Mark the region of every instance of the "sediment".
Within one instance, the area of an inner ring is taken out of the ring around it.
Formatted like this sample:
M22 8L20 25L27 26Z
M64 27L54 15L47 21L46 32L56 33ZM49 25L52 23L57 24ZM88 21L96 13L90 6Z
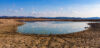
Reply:
M17 26L25 24L23 22L19 22L13 19L9 20L11 19L0 19L0 48L100 48L100 28L95 28L91 27L86 30L79 32L69 34L55 35L38 35L34 34L30 35L21 34L16 32L17 28ZM99 25L98 23L97 27Z

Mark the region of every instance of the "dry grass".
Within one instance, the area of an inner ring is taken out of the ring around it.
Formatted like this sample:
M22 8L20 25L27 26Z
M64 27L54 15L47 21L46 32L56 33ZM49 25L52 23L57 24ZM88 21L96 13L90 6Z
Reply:
M100 29L99 31L100 28L97 28L95 29L91 27L87 30L84 31L71 34L56 35L25 35L17 33L16 34L17 26L23 24L22 22L17 22L16 20L12 19L0 19L0 24L1 22L0 27L0 48L100 48Z

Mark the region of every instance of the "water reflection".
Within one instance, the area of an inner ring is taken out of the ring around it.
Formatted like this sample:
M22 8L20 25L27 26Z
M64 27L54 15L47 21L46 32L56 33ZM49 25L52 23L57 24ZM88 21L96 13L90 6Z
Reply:
M88 22L69 22L55 21L46 21L44 22L24 22L27 23L23 25L18 27L18 28L17 32L25 34L66 34L75 32L79 32L80 31L85 30L85 27L89 27L90 26L86 23L90 23Z

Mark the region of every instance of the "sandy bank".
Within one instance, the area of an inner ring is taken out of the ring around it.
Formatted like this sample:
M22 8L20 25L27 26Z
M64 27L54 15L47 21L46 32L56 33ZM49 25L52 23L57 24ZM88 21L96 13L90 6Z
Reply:
M0 19L0 48L99 48L100 46L100 29L99 31L100 28L96 28L94 29L95 28L91 26L88 30L83 31L75 33L70 34L56 35L25 35L17 33L16 32L16 27L19 25L24 24L21 22L17 22L16 20L12 19Z
M18 25L25 24L23 22L19 22L13 19L0 19L0 25Z

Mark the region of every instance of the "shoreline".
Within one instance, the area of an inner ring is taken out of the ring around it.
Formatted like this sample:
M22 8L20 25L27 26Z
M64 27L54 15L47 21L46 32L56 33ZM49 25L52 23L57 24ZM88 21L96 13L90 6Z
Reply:
M90 28L89 28L86 30L79 32L69 34L55 35L35 35L37 34L28 35L17 33L15 32L17 28L16 27L20 25L21 25L25 24L23 22L19 22L14 19L0 19L0 29L1 27L0 32L0 43L1 41L0 46L0 48L4 48L2 47L9 48L20 48L18 47L23 48L29 48L27 47L34 48L54 48L52 47L57 48L63 48L61 47L68 48L85 48L83 47L88 48L99 48L100 46L99 47L100 43L100 31L98 25L100 25L100 24L96 24L94 27L94 24L91 25L90 23ZM93 28L95 27L95 29Z
M11 19L10 20L12 19L18 21L81 21L79 22L84 21L91 21L95 22L96 21L100 21L100 19L52 19L40 18L0 18L1 19L9 19L7 20Z

